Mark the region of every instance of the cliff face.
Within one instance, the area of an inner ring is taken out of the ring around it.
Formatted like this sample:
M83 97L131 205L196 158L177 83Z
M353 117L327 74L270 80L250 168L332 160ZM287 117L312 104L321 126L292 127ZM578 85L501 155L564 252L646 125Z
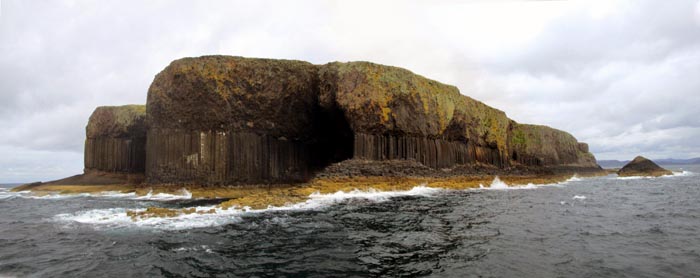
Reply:
M289 181L302 180L308 176L310 151L308 147L316 136L314 121L316 115L318 84L317 68L310 63L298 61L259 59L219 56L209 56L198 58L186 58L175 61L157 75L148 92L147 117L149 124L147 162L147 179L152 182L192 182L208 184L220 184L241 182L252 183L268 181Z
M568 133L545 126L512 123L509 135L511 159L521 164L533 166L563 166L586 167L597 167L595 157L588 151L588 145L584 143L579 143L573 136Z
M92 114L87 125L84 157L85 161L85 171L97 170L109 172L130 173L144 173L145 167L146 121L146 110L144 105L125 105L127 106L98 107Z
M300 181L331 163L352 158L371 160L414 160L436 169L458 165L485 164L505 169L518 165L545 167L567 166L585 168L596 168L595 159L585 146L568 133L546 127L519 124L507 118L505 113L459 93L458 88L422 77L404 69L365 62L335 63L315 65L299 61L260 59L224 56L177 59L157 75L148 92L147 115L146 177L149 182L219 184Z
M478 162L504 167L509 165L507 139L509 120L503 112L460 94L457 88L428 79L404 69L365 62L352 62L350 63L333 63L322 66L320 70L321 88L320 102L323 107L337 107L343 112L354 133L354 157L373 160L396 159L414 159L430 167L437 168L449 167L454 165Z

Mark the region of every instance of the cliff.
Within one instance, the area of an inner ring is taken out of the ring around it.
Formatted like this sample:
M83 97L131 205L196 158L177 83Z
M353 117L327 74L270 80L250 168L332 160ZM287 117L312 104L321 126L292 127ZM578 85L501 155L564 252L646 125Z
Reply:
M571 134L545 126L537 125L520 124L512 122L510 128L509 137L511 158L515 161L521 164L535 166L549 166L590 167L596 165L596 161L594 156L589 152L588 144L578 142Z
M618 175L622 177L633 176L652 176L654 177L673 174L672 172L661 167L652 161L642 156L638 156L631 161L618 171Z
M410 160L435 169L467 165L486 165L505 170L515 167L598 169L595 159L586 146L568 133L547 127L519 124L507 118L505 113L461 94L456 87L443 84L412 73L404 69L365 62L335 63L316 65L301 61L258 59L224 56L177 59L156 76L148 92L147 111L146 176L149 183L178 183L223 184L303 181L332 163L350 159L376 161Z
M146 121L146 110L144 105L128 105L124 106L118 106L98 107L91 115L86 128L86 136L84 157L85 163L85 172L98 171L125 173L143 173L145 169Z

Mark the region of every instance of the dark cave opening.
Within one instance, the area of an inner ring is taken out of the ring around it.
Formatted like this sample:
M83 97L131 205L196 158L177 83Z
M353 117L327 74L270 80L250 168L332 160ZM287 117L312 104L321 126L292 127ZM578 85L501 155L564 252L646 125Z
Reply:
M353 158L354 133L349 124L343 111L335 105L329 108L319 107L315 119L316 141L311 145L310 154L310 166L311 170L316 171L321 170L330 164Z

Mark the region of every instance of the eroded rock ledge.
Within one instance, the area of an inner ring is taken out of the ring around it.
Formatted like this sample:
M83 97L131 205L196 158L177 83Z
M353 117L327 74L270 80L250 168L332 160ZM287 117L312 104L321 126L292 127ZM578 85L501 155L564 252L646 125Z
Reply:
M506 117L505 113L461 94L456 87L428 79L404 69L365 62L334 63L315 65L303 61L260 59L225 56L205 56L196 58L185 58L174 61L156 76L149 89L145 111L143 106L100 107L91 116L87 129L85 160L86 172L92 170L123 173L144 173L149 184L187 184L212 185L289 183L306 181L317 175L343 176L342 167L349 167L351 173L403 173L414 176L442 176L444 172L458 175L487 171L498 173L513 171L596 171L601 170L585 143L580 143L568 133L544 126L520 124Z

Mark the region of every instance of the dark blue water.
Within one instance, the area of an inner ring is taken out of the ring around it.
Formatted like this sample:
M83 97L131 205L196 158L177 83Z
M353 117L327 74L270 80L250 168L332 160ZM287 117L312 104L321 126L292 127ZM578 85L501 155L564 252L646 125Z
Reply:
M307 203L285 208L245 212L240 210L222 211L215 215L191 215L186 217L133 221L124 215L125 209L137 209L152 206L175 207L212 206L206 201L188 199L185 191L182 196L152 196L148 199L116 194L105 196L48 196L39 198L24 194L0 192L0 276L67 277L363 277L374 276L509 277L697 277L700 272L700 187L700 166L684 166L685 173L670 177L643 179L620 179L613 176L575 180L560 185L532 186L519 189L450 191L421 188L399 193L351 193L317 196Z

